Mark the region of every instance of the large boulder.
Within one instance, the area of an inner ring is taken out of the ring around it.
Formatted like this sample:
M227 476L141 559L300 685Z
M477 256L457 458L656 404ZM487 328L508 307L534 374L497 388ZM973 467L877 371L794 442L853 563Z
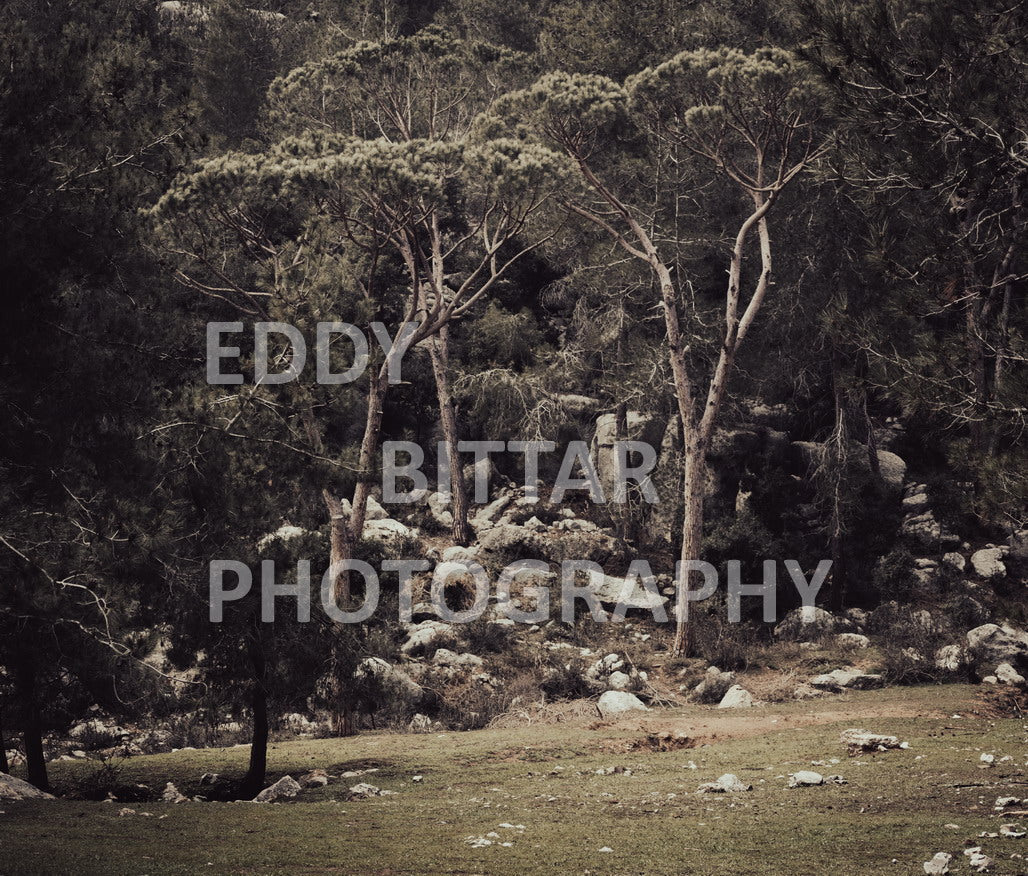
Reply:
M625 691L617 691L609 690L601 695L597 705L602 718L610 718L631 711L649 711L648 707L633 694Z
M656 590L648 591L641 586L638 577L633 576L631 580L613 576L603 575L601 580L595 585L591 589L600 602L613 606L620 604L630 610L635 610L652 612L655 608L662 607L667 602L667 598L660 595Z
M397 520L390 518L367 520L362 534L365 539L382 541L388 544L399 540L414 539L418 533Z
M17 801L31 799L54 799L53 795L42 791L29 783L6 773L0 772L0 801Z
M835 670L829 673L817 676L810 681L810 685L820 690L835 692L843 689L866 690L880 688L884 685L883 675L866 673L853 668L844 668Z
M788 613L774 629L774 634L777 638L792 641L809 641L822 638L834 633L837 625L836 618L829 612L817 606L803 606Z
M1028 668L1028 633L1010 626L988 623L968 631L966 635L969 654L979 670L985 667L991 669L1001 663L1008 663L1020 671Z
M451 625L440 621L427 620L417 624L408 625L408 637L399 649L405 655L414 655L429 649L441 640L445 640L452 636Z
M723 671L714 666L709 666L704 677L691 692L691 698L698 703L708 703L720 702L727 692L735 682L735 672Z
M618 480L618 469L615 448L615 440L629 440L642 441L655 447L660 440L663 425L651 415L629 410L626 414L626 433L618 437L617 432L616 414L612 413L601 414L596 421L596 430L590 446L590 455L603 491L608 500L612 497L615 486Z

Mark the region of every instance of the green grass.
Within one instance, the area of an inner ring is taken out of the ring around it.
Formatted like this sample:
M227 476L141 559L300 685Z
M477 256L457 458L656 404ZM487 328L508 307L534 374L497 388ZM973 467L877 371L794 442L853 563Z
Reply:
M790 874L921 874L921 863L944 849L954 854L953 873L970 873L961 852L966 841L1004 822L991 808L996 796L1028 797L1028 729L1023 721L975 716L969 703L973 689L953 686L895 689L846 696L853 719L828 725L777 730L672 752L626 749L626 743L644 737L636 720L613 726L557 725L419 736L372 734L350 739L276 743L270 754L271 778L320 766L332 772L375 764L378 773L339 781L278 806L241 803L128 804L144 815L118 817L122 804L67 801L6 804L0 820L0 873L151 874L241 873L464 874ZM205 770L238 776L245 768L246 748L182 752L125 761L119 779L124 783L143 781L158 792L169 779L188 792L202 793L197 780ZM856 725L908 739L911 749L849 759L837 738L840 730ZM1011 854L1028 854L1028 840L980 839L1002 875L1028 872ZM696 796L697 785L730 770L755 786L749 794ZM645 725L681 728L710 719L713 712L696 707L646 715ZM802 768L844 775L849 784L789 790L783 776ZM343 800L347 786L365 780L398 794L353 802ZM55 784L70 789L91 768L80 763L54 764ZM901 703L915 704L934 717L872 719L865 716ZM825 707L822 703L792 703L767 709L786 720ZM492 831L514 844L473 849L464 840ZM978 764L982 750L1015 758L986 770ZM626 766L633 774L595 775L596 768ZM524 831L498 828L502 822L525 825Z

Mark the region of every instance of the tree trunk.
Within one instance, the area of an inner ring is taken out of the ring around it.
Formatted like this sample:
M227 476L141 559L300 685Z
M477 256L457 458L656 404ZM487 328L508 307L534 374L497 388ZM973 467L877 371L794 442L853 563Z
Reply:
M269 732L269 726L266 681L266 662L260 644L252 644L250 650L250 657L253 670L253 688L251 701L253 717L252 735L248 770L242 781L239 793L241 798L250 800L263 790L266 778L267 755Z
M456 415L449 384L448 370L449 366L448 337L448 327L444 325L440 329L438 335L429 342L429 351L435 380L442 432L448 448L448 462L450 473L451 512L453 519L452 536L456 545L467 546L472 540L472 534L468 519L468 494L458 449L458 436Z
M687 435L685 449L684 510L680 559L684 563L691 560L699 560L701 556L704 510L703 510L707 467L704 447L697 442L695 435ZM692 646L691 604L686 596L691 587L691 580L695 572L685 576L684 580L680 582L678 597L679 611L672 653L684 656L688 655Z
M0 704L0 772L9 773L10 769L7 757L6 746L3 730L3 723L2 719L3 713L2 704Z
M21 704L23 719L23 745L26 759L27 779L33 785L46 792L50 791L42 739L42 718L38 700L37 677L34 669L28 663L23 663L16 669L16 692Z
M327 489L323 489L322 496L330 518L330 568L336 568L342 563L352 557L352 545L348 521L341 502ZM350 580L348 571L344 570L336 573L333 583L333 594L336 605L346 608L350 600Z
M831 499L832 505L830 547L832 562L832 607L839 611L843 606L846 584L844 561L844 532L843 483L848 451L848 434L846 418L846 399L842 381L840 354L837 346L833 341L831 357L835 425L832 441L834 449L830 459L833 470L827 472L828 480L831 485ZM877 463L877 455L871 444L873 437L869 426L868 433L869 453L873 453Z

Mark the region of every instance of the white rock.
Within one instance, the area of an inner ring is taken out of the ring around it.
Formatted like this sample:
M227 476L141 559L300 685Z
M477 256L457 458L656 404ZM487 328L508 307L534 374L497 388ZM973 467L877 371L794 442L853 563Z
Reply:
M948 552L943 555L942 562L946 565L955 570L961 573L966 567L966 561L962 554L955 552Z
M411 539L416 537L416 531L391 518L366 520L363 532L363 538L371 540L377 540L388 543L401 539Z
M348 789L352 798L367 798L382 795L379 788L368 783L360 783Z
M44 792L27 782L6 773L0 772L0 801L16 801L28 799L55 799L51 794Z
M959 671L963 663L963 655L960 646L956 645L947 645L938 649L934 656L934 663L937 668L948 671L954 672Z
M788 786L792 788L807 786L814 786L823 785L825 781L824 777L820 774L816 772L803 770L790 775Z
M841 633L836 636L835 641L837 645L844 647L852 647L864 649L868 648L870 644L869 638L865 635L854 633Z
M752 696L749 691L739 685L733 685L725 694L718 706L719 709L740 708L748 708L754 706L754 701Z
M1006 568L1002 560L1004 551L1000 548L985 548L972 553L970 560L972 567L977 575L988 579L999 578L1006 575Z
M698 789L698 793L731 793L744 792L752 790L752 785L745 783L734 774L728 773L723 775L714 781L702 784Z
M952 855L945 852L940 852L935 854L931 860L924 863L923 866L924 872L930 876L942 876L949 873L949 864L952 859Z
M626 673L619 671L615 671L610 674L607 681L608 685L611 690L620 691L625 690L631 685L631 677Z
M276 782L262 791L254 798L254 802L262 803L275 801L282 798L291 798L296 796L301 789L301 785L290 776L286 775Z
M999 683L1014 685L1024 685L1026 680L1024 676L1019 673L1008 663L1005 662L998 665L994 673Z
M840 734L840 741L854 751L884 751L890 749L900 749L908 747L906 743L900 742L896 736L872 733L864 730L852 728L844 731Z
M648 707L633 694L623 691L616 691L610 690L601 695L598 702L598 708L602 718L609 718L630 711L649 711Z
M168 782L162 794L162 802L178 803L187 802L188 798L179 792L175 785L171 782Z

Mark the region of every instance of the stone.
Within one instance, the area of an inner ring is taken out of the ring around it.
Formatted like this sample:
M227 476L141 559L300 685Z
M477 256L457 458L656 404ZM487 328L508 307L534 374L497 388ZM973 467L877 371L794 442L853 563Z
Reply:
M303 775L297 780L300 786L305 789L328 786L330 778L326 771L322 769L314 769Z
M467 547L456 545L445 549L441 556L441 560L445 563L461 563L468 565L478 562L477 556L478 552L477 548L473 546Z
M728 773L723 775L714 781L705 783L700 786L697 793L735 793L751 791L752 785L745 783L734 774Z
M0 771L0 801L17 801L31 799L55 799L53 795L45 792L25 781Z
M1004 552L1002 548L986 548L974 552L970 558L971 565L975 573L982 578L991 579L1003 578L1006 574L1006 568L1003 562Z
M604 574L598 584L591 584L590 588L600 602L611 605L621 605L630 610L635 610L651 612L658 608L662 608L668 600L657 592L646 590L641 584L637 575L630 580Z
M408 731L417 733L426 732L430 732L433 728L433 720L428 716L421 713L416 713L411 719L408 725Z
M751 694L744 688L738 685L732 685L725 694L718 705L718 709L741 708L748 708L753 707L755 703Z
M608 685L611 690L620 691L625 690L630 686L632 679L628 674L620 671L613 671L610 675L607 681Z
M966 567L966 561L962 554L955 552L946 552L942 558L942 563L958 572L963 572Z
M881 688L884 684L883 676L879 674L870 674L850 667L834 670L829 673L817 676L809 681L812 686L819 689L833 692L843 689L866 690Z
M960 670L963 665L963 652L959 645L952 644L941 647L934 654L934 664L936 668L951 672L956 672Z
M728 671L723 671L714 666L709 666L703 678L692 691L691 697L695 702L706 703L720 702L729 689L735 682L735 673Z
M930 510L921 514L905 518L901 526L901 533L920 545L924 547L935 547L942 538L942 528Z
M793 698L799 700L810 699L822 696L824 692L806 683L802 683L793 690Z
M649 711L648 707L633 694L625 691L618 691L608 690L599 697L598 708L602 718L610 718L631 711Z
M412 655L430 648L436 641L452 636L451 626L441 621L429 621L413 624L408 627L408 636L400 648L401 652L405 655Z
M434 665L456 669L481 670L484 666L484 659L471 653L457 653L445 648L440 648L435 653L432 659Z
M442 492L434 492L428 495L427 502L430 515L437 525L448 530L453 524L453 518L450 509L450 497L446 494Z
M360 783L348 789L351 799L368 798L381 795L381 790L377 787L368 783Z
M868 637L864 635L856 633L843 633L836 635L835 641L838 646L845 647L865 649L869 647L870 641Z
M942 876L949 873L949 864L952 859L952 855L945 852L940 852L935 854L931 860L923 863L924 872L930 876Z
M389 513L374 497L369 495L367 499L365 517L366 520L382 520L390 517Z
M847 746L851 753L855 753L863 751L883 751L891 749L904 749L908 747L906 742L901 742L896 736L872 733L861 729L852 728L843 731L840 737L840 741Z
M273 802L283 798L292 798L296 796L301 789L301 785L289 775L286 775L273 784L263 790L254 798L254 802L263 803Z
M177 803L187 802L189 798L179 792L175 785L168 781L162 794L162 802Z
M1019 673L1008 663L1002 663L997 666L994 674L999 683L1013 685L1024 685L1026 680L1024 676Z
M257 545L258 549L264 550L268 545L277 540L285 542L294 539L307 535L309 531L297 526L285 524L275 531L264 536L258 540Z
M392 665L382 658L376 657L367 657L360 661L354 671L354 677L359 680L373 678L377 680L385 687L390 689L394 693L401 693L410 700L416 702L420 700L424 694L423 689L401 669Z
M789 612L774 629L774 634L777 638L792 641L807 641L829 635L835 632L836 624L836 619L831 613L822 608L815 606L803 606Z
M818 773L813 771L801 770L789 776L788 787L792 788L810 786L816 786L823 785L825 781L824 777Z
M926 492L921 491L905 497L902 501L902 507L905 512L911 512L918 513L927 509L929 505L929 498Z
M512 495L506 494L500 496L488 504L479 509L475 515L470 520L472 527L477 531L481 529L486 529L494 525L513 500Z
M416 538L416 531L396 520L390 518L367 520L364 527L363 538L389 543L403 539L411 539Z
M1000 663L1008 663L1018 668L1028 661L1028 632L1016 629L1008 625L999 625L989 622L968 631L966 635L969 652L978 662L994 666Z

